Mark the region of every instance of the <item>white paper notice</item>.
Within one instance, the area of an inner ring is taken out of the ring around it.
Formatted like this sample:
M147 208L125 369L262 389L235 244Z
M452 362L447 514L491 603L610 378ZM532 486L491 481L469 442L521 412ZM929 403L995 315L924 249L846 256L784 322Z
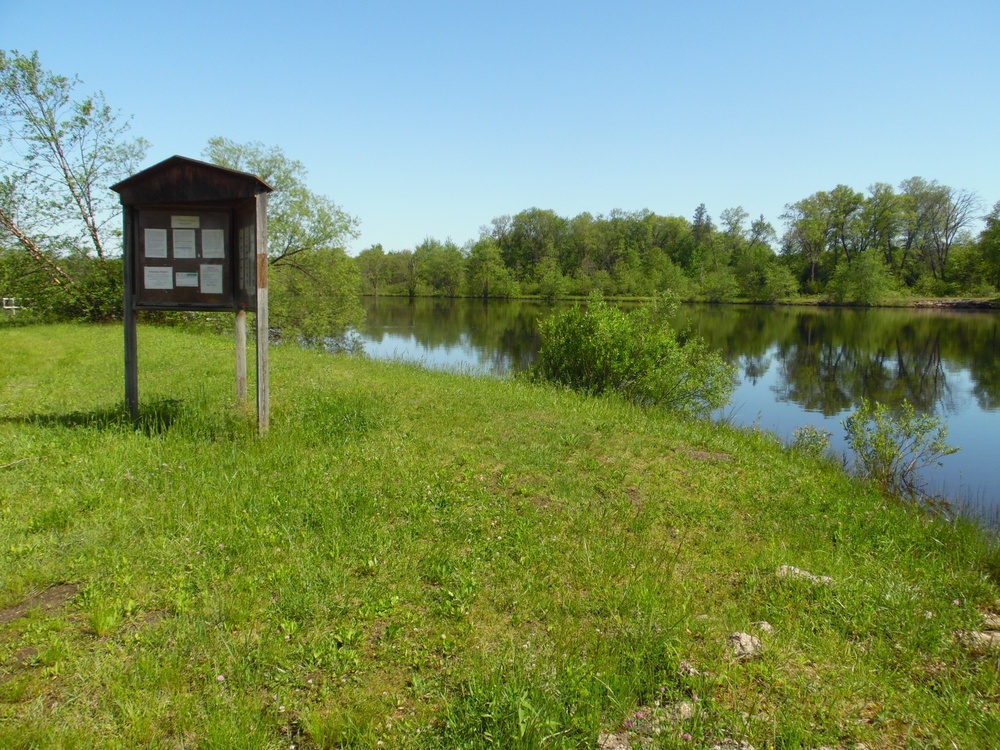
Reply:
M196 229L200 228L200 216L171 216L171 228L178 229Z
M144 285L146 290L169 290L174 288L173 279L173 267L147 267L144 268Z
M223 294L223 265L201 265L201 284L200 291L204 294Z
M176 287L199 287L199 272L183 272L177 271L175 278Z
M145 228L144 233L144 250L146 258L167 258L167 229Z
M195 230L191 229L173 229L174 258L182 259L189 258L196 258Z
M202 257L222 259L225 257L224 238L224 230L220 229L204 229L202 232Z

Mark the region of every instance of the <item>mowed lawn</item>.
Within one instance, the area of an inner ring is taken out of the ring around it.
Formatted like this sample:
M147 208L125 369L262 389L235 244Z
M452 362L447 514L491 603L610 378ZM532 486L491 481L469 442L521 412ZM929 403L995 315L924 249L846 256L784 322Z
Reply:
M152 326L139 328L141 421L135 427L124 418L121 326L60 325L0 329L0 748L447 748L636 747L691 748L994 748L1000 746L1000 651L969 647L966 632L987 629L989 615L1000 611L1000 552L974 525L934 517L848 477L838 464L783 447L775 438L519 381L477 378L281 346L271 347L271 432L258 438L253 415L236 403L233 339ZM740 656L733 649L736 632L757 638L758 653ZM784 565L831 580L811 580Z

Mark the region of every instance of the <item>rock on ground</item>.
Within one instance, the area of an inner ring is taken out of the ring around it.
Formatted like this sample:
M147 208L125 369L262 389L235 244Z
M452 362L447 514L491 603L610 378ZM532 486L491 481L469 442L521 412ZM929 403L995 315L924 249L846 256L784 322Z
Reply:
M738 659L743 660L749 659L759 655L763 650L763 643L756 637L747 633L739 632L731 634L728 638L728 642L733 651L734 656Z
M782 565L777 569L776 573L778 577L787 578L795 578L809 581L813 583L827 584L833 583L833 579L828 576L817 576L805 570L788 565Z

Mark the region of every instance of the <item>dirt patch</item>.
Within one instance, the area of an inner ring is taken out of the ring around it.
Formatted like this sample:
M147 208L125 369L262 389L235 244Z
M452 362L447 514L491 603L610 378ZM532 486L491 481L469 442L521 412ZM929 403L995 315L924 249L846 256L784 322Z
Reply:
M690 450L685 453L694 460L713 462L724 462L731 461L732 457L728 454L724 453L704 451L700 450Z
M30 647L24 647L14 654L13 660L21 666L25 666L31 664L38 655L37 649Z
M144 612L129 626L127 632L134 634L143 629L153 627L163 620L169 617L169 612L164 609L157 609Z
M73 599L81 588L80 584L59 584L36 594L11 607L0 609L0 626L24 616L33 609L44 609L48 610L60 608Z

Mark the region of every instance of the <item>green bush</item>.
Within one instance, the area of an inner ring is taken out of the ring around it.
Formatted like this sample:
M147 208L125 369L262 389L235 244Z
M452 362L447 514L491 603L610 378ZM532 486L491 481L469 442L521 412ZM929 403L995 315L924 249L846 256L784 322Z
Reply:
M695 414L703 414L727 404L734 386L735 370L718 352L710 350L702 339L692 336L682 343L667 321L676 309L676 302L669 298L639 308L629 313L608 305L600 295L591 295L586 310L579 306L543 321L540 326L541 348L531 374L539 379L564 385L593 395L614 392L645 406L660 407Z
M794 430L791 448L811 458L816 459L824 457L829 453L832 433L814 425L799 426Z
M24 301L25 309L17 316L35 321L77 320L91 322L102 322L121 318L123 307L123 266L120 258L102 260L92 258L72 257L62 258L52 255L52 262L60 265L73 282L58 284L24 252L6 250L0 252L0 290L4 296L16 297Z
M884 404L863 401L859 409L843 421L849 444L855 454L856 468L859 474L874 481L891 494L906 497L919 496L923 483L919 471L932 466L939 466L943 457L954 453L959 449L946 444L947 428L936 416L929 414L917 414L912 404L905 400L895 416Z
M838 264L826 290L832 300L838 303L851 303L868 306L876 304L896 292L896 285L891 273L877 253L871 250L860 253L851 263L842 261Z
M735 277L730 269L725 268L720 270L706 273L700 285L700 289L706 300L710 302L722 302L729 301L735 298L739 292L739 286Z
M763 276L764 282L759 294L755 299L759 301L773 302L777 300L795 297L798 293L798 283L793 273L785 266L772 261L766 268Z

